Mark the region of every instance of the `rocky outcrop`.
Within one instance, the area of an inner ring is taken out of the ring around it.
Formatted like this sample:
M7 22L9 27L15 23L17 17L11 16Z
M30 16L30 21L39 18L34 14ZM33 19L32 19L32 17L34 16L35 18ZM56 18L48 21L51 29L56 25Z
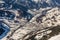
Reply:
M40 16L36 17L36 19L35 20L31 22L27 22L24 26L21 27L21 26L15 29L12 34L11 33L7 39L12 40L12 39L17 40L27 40L31 39L32 40L32 38L33 36L34 38L33 39L40 40L42 38L44 38L42 37L48 34L49 34L50 36L53 31L52 29L57 27L58 29L60 25L59 22L60 24L59 20L60 22L60 9L56 7L57 8L53 8L48 11L45 11L46 14L42 14L43 11L42 11ZM40 14L40 13L39 12L39 14ZM34 18L34 17L33 16L33 18ZM42 34L42 35L41 36L41 34ZM49 38L50 38L50 37L49 36Z

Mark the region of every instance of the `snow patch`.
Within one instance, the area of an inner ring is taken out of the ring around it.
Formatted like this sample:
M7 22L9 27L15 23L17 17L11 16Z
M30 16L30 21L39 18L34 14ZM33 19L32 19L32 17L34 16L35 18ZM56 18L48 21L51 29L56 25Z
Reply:
M60 40L60 35L56 35L58 36L54 36L49 39L50 40Z

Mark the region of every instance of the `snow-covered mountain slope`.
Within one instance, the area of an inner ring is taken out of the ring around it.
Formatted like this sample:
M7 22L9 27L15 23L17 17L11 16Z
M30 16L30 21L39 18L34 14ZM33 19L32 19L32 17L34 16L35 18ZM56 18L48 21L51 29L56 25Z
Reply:
M42 37L39 35L40 33L38 32L40 32L42 31L39 31L37 32L38 28L40 30L40 29L44 29L45 30L41 30L43 31L47 32L46 31L44 28L45 28L49 27L47 28L53 27L56 27L58 24L60 27L60 0L0 0L0 21L2 21L8 25L9 25L10 32L7 34L8 35L1 39L4 40L19 40L23 39L24 40L25 38L31 40L34 40L35 38L35 37L32 39L31 37L36 34L37 35L37 38L35 39L40 39L39 36L42 38L45 34L46 35L45 33L44 35L44 32ZM55 32L54 28L53 29L53 31L51 28L51 32L48 33L48 34L52 32ZM39 33L39 34L38 34L36 33ZM3 18L3 19L2 20L2 18ZM11 21L11 19L12 19L12 20ZM48 31L49 31L49 30L48 29ZM54 35L55 35L55 34L54 33ZM15 39L15 37L16 37L16 38Z
M15 5L16 6L15 9L17 6L17 5L26 7L26 9L38 9L48 7L60 7L60 1L58 0L8 0L10 1L6 0L2 0L6 3L2 3L5 5L3 7L13 8L11 7L15 8L12 6ZM17 8L18 10L19 8L20 7Z

